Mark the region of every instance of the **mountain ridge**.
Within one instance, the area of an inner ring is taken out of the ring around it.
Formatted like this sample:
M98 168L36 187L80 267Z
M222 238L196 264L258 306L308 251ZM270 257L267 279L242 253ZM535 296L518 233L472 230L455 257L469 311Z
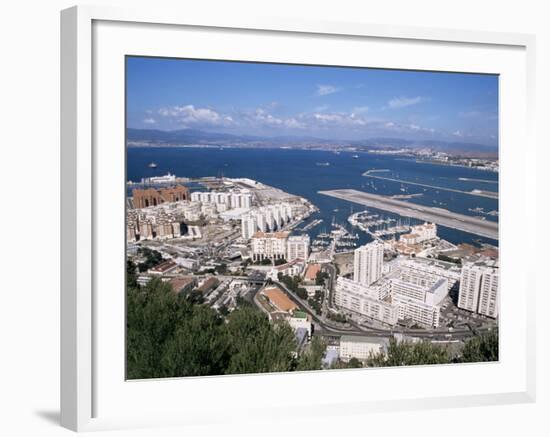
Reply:
M397 149L401 148L416 149L428 148L438 151L450 153L476 155L485 157L498 155L498 146L494 146L464 142L454 142L439 140L412 140L388 137L377 137L360 140L336 140L326 139L309 136L277 136L273 137L249 135L242 135L203 131L195 129L184 129L167 131L158 129L148 129L126 128L128 146L159 145L169 146L180 145L207 145L253 147L259 148L264 147L289 147L338 149L372 150Z

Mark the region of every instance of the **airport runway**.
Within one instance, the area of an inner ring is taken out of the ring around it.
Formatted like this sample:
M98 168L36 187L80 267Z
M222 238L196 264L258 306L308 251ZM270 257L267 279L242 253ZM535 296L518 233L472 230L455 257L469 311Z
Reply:
M484 197L494 199L498 199L498 194L499 193L485 190L476 190L468 191L445 187L440 187L422 183L414 182L381 176L379 176L372 174L371 175L372 171L366 171L363 176L375 179L389 181L407 185L419 186L441 191L454 192L468 195Z
M498 240L498 223L487 220L483 220L469 216L451 212L441 208L428 207L394 199L390 197L363 192L351 189L343 189L339 190L319 191L319 194L330 196L385 211L397 214L401 216L413 218L470 233L484 237Z

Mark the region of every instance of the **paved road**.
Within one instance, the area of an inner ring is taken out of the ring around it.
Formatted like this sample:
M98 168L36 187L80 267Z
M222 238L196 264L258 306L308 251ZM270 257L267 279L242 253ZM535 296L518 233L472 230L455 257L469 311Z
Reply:
M279 282L273 283L279 287L286 293L299 305L301 309L310 315L316 327L315 332L316 335L339 336L346 335L359 336L382 337L391 338L397 333L413 337L425 338L431 340L460 340L471 337L475 334L469 329L456 329L451 332L445 329L430 330L414 329L399 327L384 329L379 328L365 327L354 323L348 328L340 328L329 322L326 318L318 316L315 312L310 309L308 305L283 284ZM476 330L477 334L487 332L489 328L481 328Z
M345 200L378 209L390 212L406 217L410 217L463 231L477 235L497 240L498 238L498 223L487 220L482 220L469 216L451 212L441 208L436 208L419 205L412 203L390 198L392 197L373 194L351 189L340 189L342 190L319 191L319 193L325 195Z

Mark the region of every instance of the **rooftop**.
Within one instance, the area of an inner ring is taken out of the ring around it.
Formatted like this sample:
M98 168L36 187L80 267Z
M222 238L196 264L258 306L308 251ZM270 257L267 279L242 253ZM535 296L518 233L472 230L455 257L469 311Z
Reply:
M311 264L307 267L304 277L308 280L315 280L316 278L317 273L321 270L321 268L320 264Z
M172 287L173 291L176 293L178 293L184 288L195 281L195 278L191 276L186 276L182 277L172 278L169 282Z
M296 304L281 290L277 287L271 287L264 289L263 294L268 297L269 301L279 309L283 311L290 312L298 308Z
M197 288L202 291L203 291L207 290L212 287L216 286L219 282L219 281L217 278L213 277L209 277Z
M171 260L167 260L151 268L151 271L155 272L159 272L162 273L167 271L177 266L175 262Z

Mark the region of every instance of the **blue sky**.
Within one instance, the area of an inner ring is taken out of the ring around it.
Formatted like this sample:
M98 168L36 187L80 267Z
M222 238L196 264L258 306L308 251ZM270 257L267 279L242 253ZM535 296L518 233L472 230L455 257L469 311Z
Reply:
M127 127L169 130L190 128L207 131L240 134L273 136L286 135L355 140L379 137L467 142L498 145L498 76L487 75L352 68L306 66L133 57L127 59Z

